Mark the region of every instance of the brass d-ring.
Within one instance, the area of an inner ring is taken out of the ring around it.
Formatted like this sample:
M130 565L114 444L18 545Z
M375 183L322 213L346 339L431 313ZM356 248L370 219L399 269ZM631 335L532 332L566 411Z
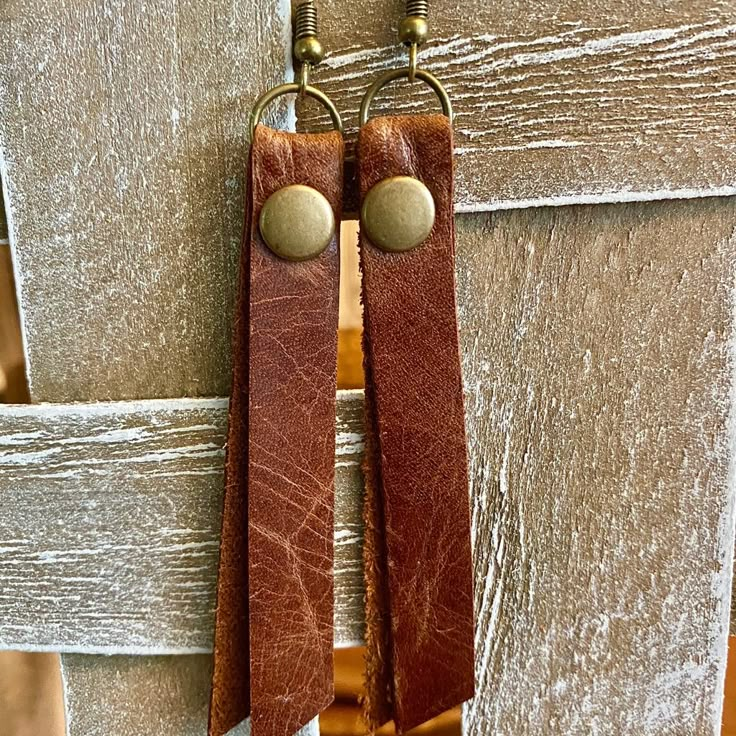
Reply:
M252 110L249 127L250 139L253 140L255 130L266 107L275 99L286 94L295 93L302 93L319 101L326 108L330 115L335 129L342 134L343 126L340 115L330 98L318 89L308 85L303 87L297 83L288 83L274 87L262 95L256 102Z
M376 94L387 84L397 79L404 78L410 79L413 73L414 77L423 81L433 90L439 99L444 114L452 121L453 114L450 99L444 87L436 77L427 71L420 69L413 70L409 67L404 67L387 72L376 80L367 90L362 100L360 108L359 119L361 127L368 121L370 106Z

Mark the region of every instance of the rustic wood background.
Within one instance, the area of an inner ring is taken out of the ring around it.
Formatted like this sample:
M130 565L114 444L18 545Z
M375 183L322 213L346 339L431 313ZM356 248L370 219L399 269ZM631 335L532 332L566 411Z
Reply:
M182 399L67 405L15 405L0 411L0 486L3 490L0 521L3 537L0 573L6 595L0 597L0 648L144 654L185 654L211 651L214 622L215 585L220 525L227 400ZM362 424L362 392L341 392L338 407L336 446L336 526L335 530L336 644L344 647L362 640L361 492Z
M3 148L3 175L10 209L32 396L37 401L73 401L227 395L229 386L230 326L242 216L242 176L246 154L245 132L251 104L264 89L284 79L288 8L279 0L181 4L174 10L168 2L122 3L113 10L104 0L64 0L51 4L38 0L6 0L0 7L0 27L12 30L13 44L0 44L0 138ZM285 111L274 105L275 122L289 122Z
M477 625L477 697L465 710L466 734L534 733L581 734L600 729L609 733L706 734L720 725L733 545L732 424L733 296L736 201L726 198L668 203L538 209L462 218L457 273L471 455Z
M588 2L584 0L547 0L531 3L520 0L462 3L451 0L431 0L429 43L420 52L420 62L446 83L456 113L457 207L460 211L588 202L613 202L736 193L733 159L736 148L736 54L736 5L729 0L656 0ZM336 102L347 123L349 137L354 137L360 98L380 71L406 62L405 52L396 45L396 31L404 6L400 0L375 0L351 5L347 0L321 0L319 5L323 38L329 55L314 77ZM375 113L439 108L432 92L418 82L413 96L393 92L407 90L406 83L395 83L375 101ZM311 130L326 123L323 111L311 104L300 116L301 127Z
M9 0L0 9L0 24L11 24L15 43L0 46L0 132L15 241L35 246L16 249L32 388L35 400L68 401L226 395L229 387L229 329L240 231L246 119L254 97L285 75L285 10L275 0L181 7L173 18L163 2L108 13L102 1L65 0L55 4ZM681 0L664 7L657 1L607 0L604 8L574 0L531 8L517 0L467 7L439 0L433 5L433 42L421 57L447 83L457 109L459 209L470 210L543 204L733 194L736 108L731 102L736 89L736 9L730 1ZM354 121L360 96L377 71L397 61L394 28L401 14L396 0L382 0L353 12L331 0L320 4L323 31L330 55L314 78L335 97L348 122ZM417 101L428 107L433 104L425 92ZM300 125L311 126L312 118L305 113Z
M730 413L734 201L728 198L694 202L563 208L468 216L459 221L458 284L472 464L480 693L466 714L469 733L503 732L558 722L560 733L577 733L585 723L606 722L619 734L651 721L653 732L705 733L719 720L731 561ZM19 407L5 414L20 432L5 436L5 468L19 495L6 511L22 543L8 562L26 559L29 572L41 561L48 575L33 573L30 597L46 594L45 616L24 599L3 615L3 630L67 650L153 653L207 649L210 632L218 488L206 479L220 472L224 403L187 399L176 402L138 402L72 407ZM338 455L339 498L358 514L359 397L352 396L351 420L338 424ZM337 524L338 550L350 552L343 579L355 581L342 621L360 621L358 526ZM139 562L139 545L119 522L129 518L131 531L147 537L145 563ZM69 576L74 569L68 597L48 596L49 587ZM94 551L91 575L84 574L84 554ZM110 497L110 479L127 492ZM94 601L87 616L75 600ZM24 488L37 494L32 503L23 503ZM79 501L65 506L62 488ZM126 566L142 578L126 582ZM157 460L161 469L154 475L146 464ZM101 586L99 581L120 581L120 588ZM110 626L111 609L122 619ZM139 612L126 621L125 609ZM555 686L555 698L542 697Z
M569 733L712 734L720 723L733 549L733 380L735 199L705 195L736 193L734 116L736 11L730 2L543 2L531 7L512 0L463 9L435 0L432 44L421 57L449 86L457 111L459 210L513 210L458 215L458 294L470 442L477 605L478 696L465 710L465 733ZM0 640L14 646L61 649L72 736L113 730L126 736L200 728L208 655L165 658L131 655L208 650L224 407L228 392L230 323L242 205L245 120L255 95L288 74L288 10L274 0L178 6L121 4L113 13L103 0L8 1L0 7L0 29L12 28L13 44L0 44L0 155L33 400L61 404L3 411L0 456L3 523L14 531L1 543L0 569L17 597L0 614ZM328 1L320 5L330 56L317 76L351 120L372 74L397 58L392 39L401 9L382 0L359 12ZM338 516L351 522L338 528L346 606L339 612L343 643L360 638L358 424L345 419ZM166 692L155 709L135 681ZM585 202L686 200L587 206ZM280 122L295 122L290 110L274 110ZM299 126L312 126L313 116L300 109ZM577 206L529 209L545 202Z

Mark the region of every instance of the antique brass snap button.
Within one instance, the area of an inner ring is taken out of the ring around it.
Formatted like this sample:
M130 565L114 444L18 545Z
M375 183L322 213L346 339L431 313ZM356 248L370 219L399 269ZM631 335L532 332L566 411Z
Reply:
M333 212L329 202L319 191L304 185L289 185L271 194L262 207L259 219L259 228L266 245L278 256L289 261L304 261L314 258L323 252L331 241L335 232L335 222Z
M373 244L385 251L392 252L403 252L413 249L425 241L432 229L435 218L435 205L431 194L427 187L417 179L406 176L398 176L385 179L371 188L364 199L361 211L361 223L368 237Z

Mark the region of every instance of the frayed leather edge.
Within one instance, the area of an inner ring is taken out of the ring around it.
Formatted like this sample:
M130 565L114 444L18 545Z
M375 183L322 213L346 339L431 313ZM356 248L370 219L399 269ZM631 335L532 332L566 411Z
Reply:
M361 468L363 473L365 490L363 507L364 537L363 553L365 592L365 635L366 647L364 680L365 688L360 700L363 720L370 734L394 718L393 676L387 560L384 536L384 527L379 458L380 452L375 418L371 375L368 330L364 328L363 342L365 385L365 453ZM367 325L368 318L364 304L364 319Z

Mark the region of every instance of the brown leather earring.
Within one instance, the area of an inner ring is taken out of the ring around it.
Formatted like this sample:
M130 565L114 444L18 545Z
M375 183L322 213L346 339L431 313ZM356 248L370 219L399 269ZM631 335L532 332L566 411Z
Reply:
M252 114L245 219L234 330L233 380L226 456L226 479L218 580L213 674L209 726L209 736L220 736L250 715L252 736L291 736L333 701L333 502L337 332L339 280L339 227L342 203L344 151L340 116L329 98L308 83L309 72L323 53L316 37L316 14L311 0L297 7L295 57L302 62L300 82L275 87L258 100ZM276 131L258 123L264 109L273 99L288 93L306 94L321 101L328 109L336 130L328 133L305 134Z
M417 47L427 38L426 0L409 0L399 39L410 48L410 66L385 73L369 88L361 104L358 149L358 174L361 203L360 243L364 316L364 360L366 379L366 477L364 565L366 588L366 692L363 712L371 731L393 718L400 734L470 698L474 691L473 602L466 441L455 299L452 112L450 101L440 82L428 72L417 68ZM430 86L440 99L444 113L367 118L372 99L383 86L398 78L418 79Z

